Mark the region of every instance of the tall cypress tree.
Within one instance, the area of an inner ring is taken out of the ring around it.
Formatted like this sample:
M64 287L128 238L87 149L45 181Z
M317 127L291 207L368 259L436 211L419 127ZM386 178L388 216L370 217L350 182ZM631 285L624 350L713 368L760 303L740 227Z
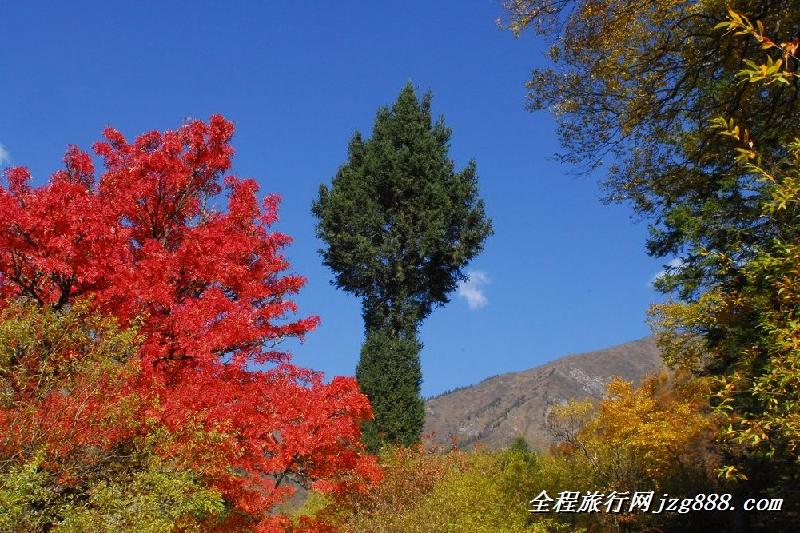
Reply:
M376 450L382 442L389 442L408 446L418 441L424 422L424 403L419 393L422 379L419 356L421 345L416 339L399 337L384 329L367 332L356 373L356 377L360 386L370 399L375 417L373 421L363 426L363 440L369 449Z
M357 373L359 384L372 402L376 418L365 430L366 441L374 446L381 441L407 444L418 440L424 420L420 389L418 326L435 308L449 302L448 296L465 277L463 269L481 250L492 230L479 195L475 161L471 161L461 171L456 171L448 153L451 132L442 119L432 120L430 93L418 99L412 85L408 82L392 107L378 110L371 138L365 141L357 131L349 144L348 160L338 171L330 188L323 184L311 210L318 220L317 235L328 245L320 251L324 262L335 274L335 285L361 298L366 339Z

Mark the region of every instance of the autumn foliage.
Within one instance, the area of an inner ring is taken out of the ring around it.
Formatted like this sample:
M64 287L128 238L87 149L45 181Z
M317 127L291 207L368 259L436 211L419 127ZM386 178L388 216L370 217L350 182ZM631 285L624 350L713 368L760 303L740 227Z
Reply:
M707 402L707 386L684 375L670 376L664 374L646 377L638 386L617 377L607 384L604 399L593 401L569 401L551 408L547 422L555 442L548 452L530 451L521 437L509 448L491 451L477 447L470 450L424 450L421 446L408 448L384 448L379 455L384 478L366 494L328 495L313 494L302 511L345 532L383 531L394 532L468 531L473 532L586 532L724 530L728 516L724 513L691 514L627 512L591 512L531 513L529 501L543 490L554 498L565 490L585 495L594 492L628 494L638 491L690 498L697 494L727 490L713 474L719 460L711 446L716 425Z
M207 122L192 121L174 131L144 133L131 142L110 127L93 149L105 165L98 174L90 155L73 146L66 152L64 168L54 173L46 185L35 188L25 167L7 170L7 187L0 187L0 309L9 309L23 300L46 312L63 313L79 304L95 315L108 317L123 330L136 330L136 356L118 361L129 370L92 383L100 392L85 402L80 387L40 386L44 358L34 353L15 355L3 363L1 378L7 385L0 406L0 435L15 435L0 441L0 459L44 449L49 467L56 470L63 459L87 448L109 450L134 436L160 431L167 435L156 446L158 456L197 473L204 483L223 496L232 520L253 527L277 522L267 514L293 490L285 483L290 479L332 490L350 488L377 475L373 461L361 452L359 423L371 417L370 405L352 379L336 378L326 384L318 373L291 365L289 354L277 349L281 338L302 337L317 325L317 317L293 318L297 308L291 298L305 283L302 277L285 273L289 266L281 251L291 239L268 228L277 218L278 197L268 196L259 204L256 182L227 175L231 166L233 125L218 114ZM19 428L22 408L52 415L37 434L36 446ZM125 403L127 423L100 423L120 401ZM81 360L88 352L68 349L57 355L65 360ZM227 206L219 199L226 192Z

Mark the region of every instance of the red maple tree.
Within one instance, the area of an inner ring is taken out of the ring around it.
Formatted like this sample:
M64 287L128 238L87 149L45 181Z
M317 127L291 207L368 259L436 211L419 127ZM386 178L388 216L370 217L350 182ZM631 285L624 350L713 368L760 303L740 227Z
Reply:
M278 197L269 195L259 205L255 181L225 175L231 168L233 124L217 114L207 122L193 120L174 131L144 133L130 143L115 129L104 130L105 140L93 145L105 168L96 180L92 157L73 146L65 156L65 168L54 173L46 186L32 187L25 167L6 171L8 186L0 188L0 309L14 299L25 298L57 310L84 299L98 313L115 317L123 327L135 323L142 335L136 378L125 382L128 391L148 401L140 402L143 421L166 428L174 437L160 453L191 466L243 514L264 518L292 489L284 483L288 476L336 489L377 475L375 463L360 447L360 422L372 416L369 403L351 378L336 378L326 384L318 373L291 365L289 354L277 349L280 339L303 336L316 326L318 318L291 319L297 309L290 297L304 285L304 278L286 273L289 265L281 252L291 238L268 229L277 217ZM68 397L51 398L60 404L55 413L70 413ZM196 429L215 437L198 444ZM227 191L227 208L219 205L222 191ZM121 437L109 429L108 442ZM70 447L62 441L54 449ZM91 408L103 409L102 401Z

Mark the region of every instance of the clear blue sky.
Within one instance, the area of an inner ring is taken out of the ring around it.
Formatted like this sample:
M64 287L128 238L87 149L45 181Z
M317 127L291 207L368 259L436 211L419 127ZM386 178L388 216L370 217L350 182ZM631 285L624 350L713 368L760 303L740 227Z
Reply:
M409 78L422 91L433 90L434 113L444 115L453 132L451 155L459 167L474 156L477 161L482 193L496 230L483 252L468 268L485 281L472 303L485 297L484 306L471 309L467 299L454 294L450 304L435 311L422 327L424 395L431 395L499 373L529 368L566 353L592 350L646 336L645 309L659 298L649 283L664 261L648 258L643 250L647 224L633 222L628 207L602 205L595 180L573 177L551 157L558 147L551 116L524 111L525 82L531 66L544 63L543 45L532 35L517 39L496 27L495 19L502 14L498 1L410 2L16 2L0 1L3 41L0 51L0 143L5 164L28 165L41 183L57 168L69 142L88 148L106 125L113 125L130 137L151 129L173 129L188 117L205 119L217 111L235 122L236 174L257 179L264 192L278 192L283 198L279 228L296 239L287 253L294 270L309 279L298 301L303 313L320 315L323 324L302 345L293 348L296 363L337 375L353 375L363 334L358 300L329 286L330 274L321 264L310 206L320 183L328 182L345 159L347 142L356 128L368 134L378 105L390 104Z

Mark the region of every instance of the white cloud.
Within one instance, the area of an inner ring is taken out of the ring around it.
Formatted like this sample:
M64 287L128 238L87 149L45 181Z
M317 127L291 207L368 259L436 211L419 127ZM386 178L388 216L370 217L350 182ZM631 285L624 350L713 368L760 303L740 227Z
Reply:
M670 261L665 266L669 267L673 269L681 267L683 265L683 261L679 258L675 258ZM667 274L667 269L662 269L653 276L650 281L650 285L652 285L661 277Z
M10 154L4 145L0 144L0 166L6 165L11 163L11 159Z
M482 287L490 282L488 275L484 272L478 271L467 272L468 280L459 282L458 287L458 295L465 299L470 309L479 309L488 305L488 300L484 292Z

